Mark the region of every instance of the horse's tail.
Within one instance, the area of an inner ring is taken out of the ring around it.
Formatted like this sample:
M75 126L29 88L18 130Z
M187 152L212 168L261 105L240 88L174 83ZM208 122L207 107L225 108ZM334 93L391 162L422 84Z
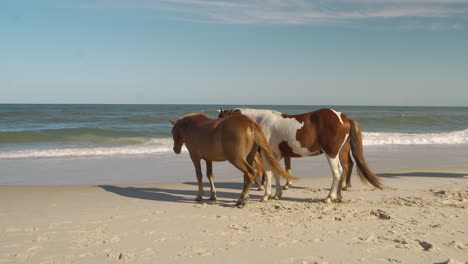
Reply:
M270 148L265 135L264 134L261 128L258 124L253 121L251 124L251 128L253 132L254 136L254 140L255 142L259 147L262 151L262 154L264 158L270 165L272 170L275 174L283 176L284 178L288 180L288 181L293 179L293 177L281 167Z
M357 170L361 180L361 182L367 182L371 183L375 187L383 190L384 186L380 178L373 173L369 168L364 158L364 154L362 142L362 134L360 126L358 122L350 118L350 143L351 147L352 155L357 165Z

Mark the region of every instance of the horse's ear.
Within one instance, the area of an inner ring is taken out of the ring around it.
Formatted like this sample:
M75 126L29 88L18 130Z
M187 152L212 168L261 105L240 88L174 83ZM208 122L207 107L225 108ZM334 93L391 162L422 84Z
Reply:
M174 126L176 123L176 121L170 120L168 121Z

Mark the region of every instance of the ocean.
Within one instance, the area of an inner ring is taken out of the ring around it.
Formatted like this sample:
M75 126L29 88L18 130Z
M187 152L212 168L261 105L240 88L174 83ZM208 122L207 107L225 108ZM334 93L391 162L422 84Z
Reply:
M395 107L375 106L309 106L287 105L120 105L71 105L49 104L0 104L0 159L49 158L65 158L109 156L164 154L172 152L171 125L168 120L177 118L192 112L202 112L214 118L217 116L217 109L240 107L272 109L286 113L303 113L325 107L329 107L346 114L360 122L363 129L364 146L405 145L445 145L468 144L468 107Z

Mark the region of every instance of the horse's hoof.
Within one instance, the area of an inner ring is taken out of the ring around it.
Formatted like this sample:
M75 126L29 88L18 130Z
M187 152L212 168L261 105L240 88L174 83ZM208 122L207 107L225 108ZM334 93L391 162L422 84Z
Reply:
M217 200L217 196L216 195L212 195L210 198L211 201L216 201Z
M202 201L202 197L197 196L195 199L195 201L201 202Z
M282 193L280 190L278 193L277 191L273 197L274 199L278 199L277 200L282 198Z
M328 204L334 202L341 203L342 201L342 197L330 197L330 196L328 197L323 201Z
M239 201L236 203L236 207L239 208L243 208L245 206L246 202L244 201Z
M268 197L266 196L265 196L261 198L260 202L267 202L268 201Z
M282 193L278 194L275 194L272 198L276 200L280 200L282 197Z
M284 185L283 188L283 190L287 190L291 187L288 185Z
M264 191L264 188L260 187L256 190L259 191Z
M346 186L342 187L343 192L344 191L347 191L349 189L347 188L349 187Z

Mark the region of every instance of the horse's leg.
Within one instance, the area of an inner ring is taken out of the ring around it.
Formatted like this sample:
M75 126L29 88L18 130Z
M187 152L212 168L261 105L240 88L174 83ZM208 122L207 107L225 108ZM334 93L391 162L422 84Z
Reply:
M264 190L263 172L264 170L263 163L261 159L260 154L259 152L255 152L253 159L250 154L247 160L248 160L249 164L250 164L254 167L256 171L255 173L255 177L254 181L256 184L258 188L257 190L259 191Z
M340 155L341 155L341 159L344 171L343 174L346 175L342 177L340 181L341 183L341 187L343 190L347 190L350 186L350 177L352 173L352 169L354 164L351 158L350 147L350 145L349 140L343 147L343 148Z
M284 157L285 168L287 172L291 175L291 157ZM287 180L287 182L284 186L283 189L287 190L288 189L292 186L292 180Z
M255 180L254 181L256 184L258 188L257 190L260 191L264 190L263 183L262 184L262 179L263 173L261 174L256 174Z
M269 169L265 169L264 174L264 186L265 190L264 195L260 201L262 202L266 202L271 196L271 187L272 175L272 171Z
M279 200L282 196L282 188L280 180L280 175L273 173L273 174L275 178L275 187L276 189L275 194L273 197L274 199ZM275 158L279 161L280 161L282 157L278 155L275 155ZM271 176L270 178L270 191L271 191ZM271 196L271 192L270 192L270 196Z
M332 158L327 155L326 156L332 172L333 180L331 187L330 192L328 196L325 200L326 203L329 203L333 201L337 200L337 194L340 183L341 184L340 180L343 173L343 169L340 160L339 155L338 155L334 158Z
M195 167L196 175L198 183L198 193L196 197L196 201L201 201L203 196L203 195L202 176L200 160L200 158L192 157L191 158L193 163Z
M249 192L250 188L255 176L255 170L247 161L243 160L235 159L237 160L230 161L233 165L244 173L244 186L241 194L237 203L236 204L237 207L242 208L246 204L249 194Z
M212 167L212 161L205 160L206 162L206 169L207 177L210 183L211 191L210 201L211 200L215 200L217 199L215 186L214 185L214 179Z
M338 201L342 202L342 194L343 184L348 176L352 171L352 165L350 166L350 161L352 163L350 155L350 151L344 147L341 151L339 156L342 158L339 160L340 164L345 168L341 170L340 181L338 185L337 196ZM344 145L350 145L349 141Z
M275 195L272 197L277 200L281 199L282 195L282 189L280 179L280 175L273 173L273 174L275 178L275 184L276 190Z
M264 195L260 201L262 202L266 202L271 196L272 198L271 191L272 176L273 174L271 164L263 157L265 157L262 152L262 156L264 165L264 178L265 184L264 182L265 191ZM281 186L279 182L277 180L276 185L278 194L281 196ZM280 190L280 192L278 192L278 191L278 186Z
M354 164L351 158L351 153L348 153L348 168L349 168L347 172L346 179L346 185L347 189L352 187L351 182L351 178L352 172L354 165Z

